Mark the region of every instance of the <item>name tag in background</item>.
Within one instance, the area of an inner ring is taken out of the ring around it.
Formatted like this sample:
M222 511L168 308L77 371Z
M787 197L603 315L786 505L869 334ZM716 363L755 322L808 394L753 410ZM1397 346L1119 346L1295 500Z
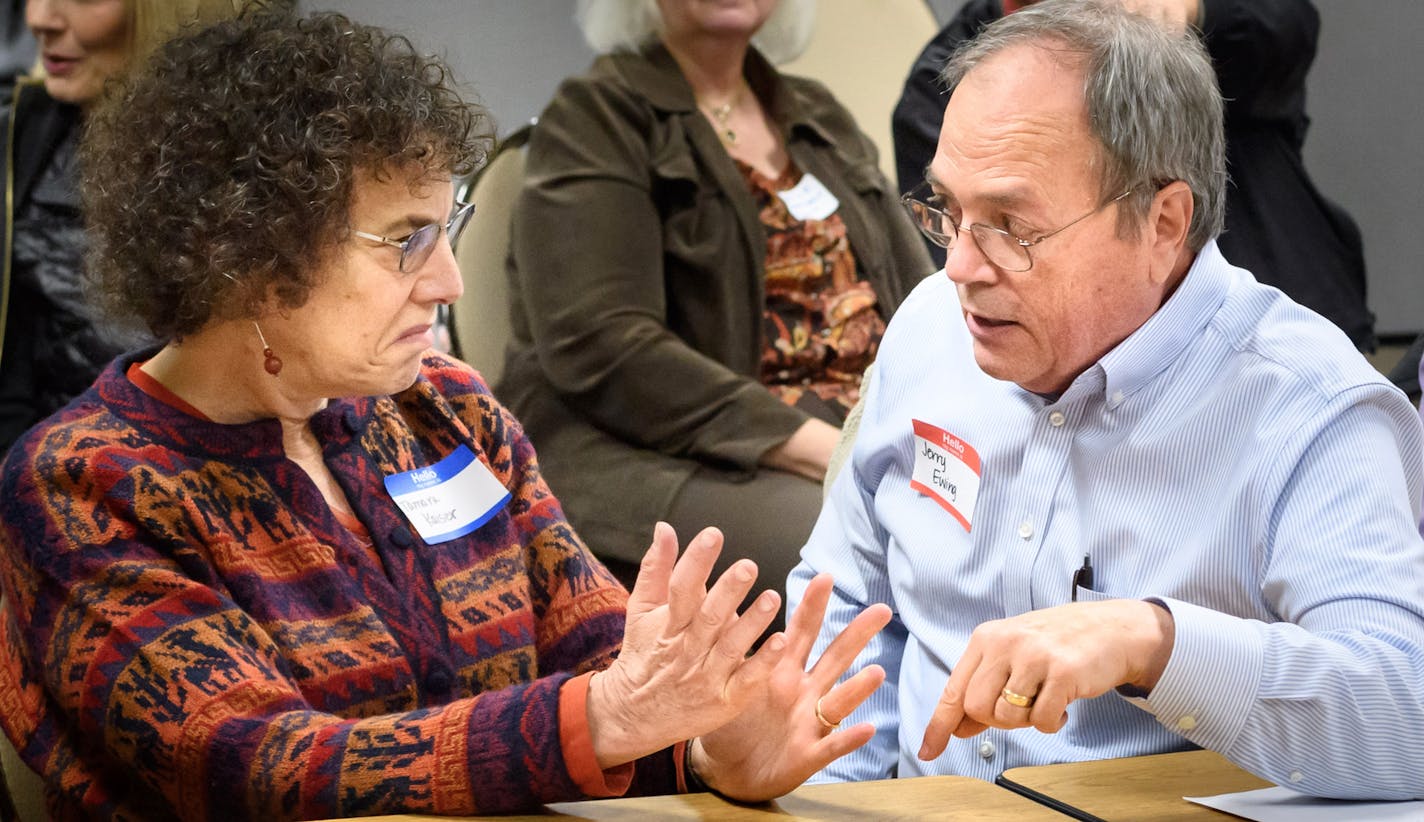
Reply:
M837 210L839 203L835 196L812 174L807 171L796 185L789 189L777 192L777 196L783 201L792 217L798 220L824 220Z
M981 478L981 465L979 456L974 448L956 436L937 427L918 420L912 420L914 435L915 463L910 484L911 488L931 499L955 517L967 531L972 531L972 520Z
M498 513L511 500L511 494L467 446L461 445L447 457L429 467L387 476L384 481L387 491L422 538L430 545L449 541L473 532Z

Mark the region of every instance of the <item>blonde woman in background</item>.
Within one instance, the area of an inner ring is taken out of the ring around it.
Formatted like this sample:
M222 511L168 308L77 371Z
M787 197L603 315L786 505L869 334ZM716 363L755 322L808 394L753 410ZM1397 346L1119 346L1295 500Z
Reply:
M877 151L846 109L818 82L780 74L772 62L796 56L809 36L814 4L802 1L581 0L577 16L589 43L602 54L586 74L565 81L543 113L529 143L525 183L512 229L513 341L498 394L516 411L539 450L545 473L577 528L601 556L635 562L653 522L662 518L687 535L710 523L725 530L731 553L755 558L767 581L777 585L795 563L820 507L820 480L888 317L914 284L932 270L927 254L878 168Z
M0 453L25 430L84 390L111 358L143 341L97 322L84 298L82 270L85 247L74 156L85 111L101 96L108 81L142 60L186 22L214 20L233 13L237 0L28 0L25 6L26 23L37 40L39 64L34 76L18 81L0 123L0 133L6 134L5 169L6 192L3 277L0 289Z

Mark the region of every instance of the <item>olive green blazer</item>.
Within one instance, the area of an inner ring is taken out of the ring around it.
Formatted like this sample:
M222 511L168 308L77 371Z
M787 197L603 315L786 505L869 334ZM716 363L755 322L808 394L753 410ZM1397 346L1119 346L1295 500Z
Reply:
M659 44L638 52L600 56L586 74L564 81L535 127L529 143L525 182L512 219L510 261L513 337L498 394L521 420L540 453L542 469L575 525L595 550L620 556L646 547L654 523L698 465L753 472L762 453L782 442L806 420L804 412L781 403L759 383L766 241L752 193L703 115L671 55ZM923 243L879 169L876 149L843 107L817 81L781 75L753 50L744 69L750 87L773 119L796 166L820 179L837 198L860 274L872 284L886 317L932 267Z

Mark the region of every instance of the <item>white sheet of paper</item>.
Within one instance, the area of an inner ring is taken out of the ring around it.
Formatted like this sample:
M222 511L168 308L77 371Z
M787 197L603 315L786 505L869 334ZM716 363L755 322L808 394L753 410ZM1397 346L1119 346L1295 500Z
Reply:
M1419 822L1424 819L1424 801L1409 801L1389 802L1336 800L1311 797L1279 786L1263 789L1205 797L1183 797L1188 801L1258 822L1339 822L1347 819L1356 822Z

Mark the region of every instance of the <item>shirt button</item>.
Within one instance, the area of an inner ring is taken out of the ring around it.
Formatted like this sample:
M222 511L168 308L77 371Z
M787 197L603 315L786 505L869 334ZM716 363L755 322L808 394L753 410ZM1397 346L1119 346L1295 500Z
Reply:
M1191 715L1187 715L1180 718L1177 723L1178 730L1189 731L1193 729L1197 726L1197 718Z
M993 758L996 752L995 746L988 739L980 742L978 748L978 752L981 757L986 760Z
M1018 532L1019 536L1024 540L1028 540L1032 538L1034 531L1033 527L1030 521L1025 520L1019 525Z
M1113 392L1110 399L1112 406L1115 407L1123 402L1124 395L1121 389Z
M1297 783L1303 780L1304 776L1302 772L1298 770L1292 770L1288 776L1289 781L1293 783Z
M1060 427L1064 424L1065 420L1064 414L1058 411L1055 411L1050 414L1049 419L1050 424L1054 427Z

